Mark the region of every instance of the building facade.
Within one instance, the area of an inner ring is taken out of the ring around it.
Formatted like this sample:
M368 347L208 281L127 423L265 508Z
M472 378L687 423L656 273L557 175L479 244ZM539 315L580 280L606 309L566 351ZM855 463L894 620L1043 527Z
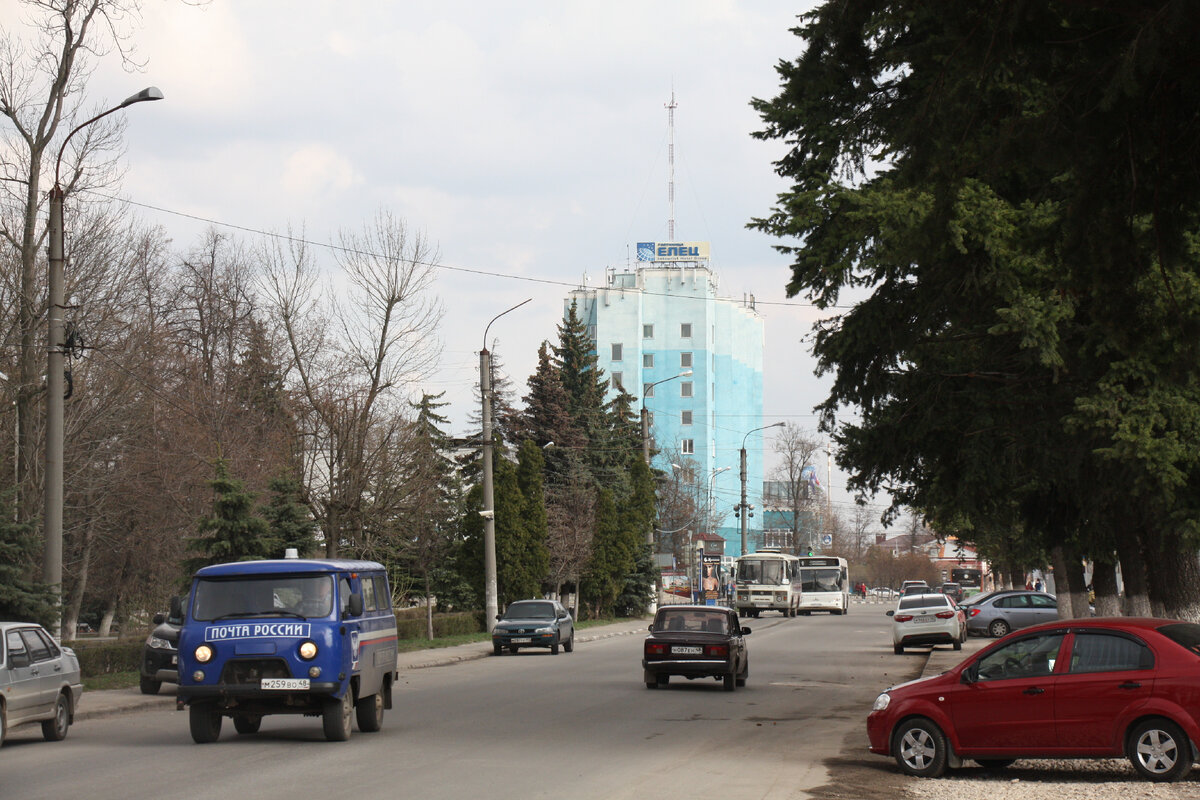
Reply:
M709 267L708 242L638 243L638 262L620 271L610 267L600 288L587 286L569 292L564 309L574 305L594 344L599 366L611 380L610 398L622 387L648 410L653 467L669 475L678 470L695 488L700 504L712 510L697 522L697 533L718 533L726 540L725 554L740 555L740 522L735 509L741 494L740 451L745 438L747 454L747 502L761 510L764 467L763 433L746 434L762 426L764 325L751 297L736 301L718 296L718 278ZM748 521L748 533L761 531L761 512ZM759 535L749 535L750 542L758 542Z

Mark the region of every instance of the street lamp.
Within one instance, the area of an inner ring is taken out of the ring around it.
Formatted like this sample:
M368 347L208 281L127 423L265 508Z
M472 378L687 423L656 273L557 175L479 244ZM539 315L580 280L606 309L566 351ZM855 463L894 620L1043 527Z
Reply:
M70 131L60 147L55 165L55 182L50 194L48 299L48 344L44 519L45 543L43 566L43 582L51 586L57 611L53 624L55 636L60 634L61 624L63 473L64 373L64 240L63 203L65 193L60 184L61 160L67 144L76 133L106 116L136 103L163 99L163 93L153 85L127 98L120 104L91 118Z
M692 370L686 370L680 373L646 385L643 389L640 419L644 461L649 466L651 462L650 456L648 411L645 402L646 396L652 392L653 387L662 383L682 377L687 377L693 374ZM652 534L648 543L653 544Z
M720 474L731 469L728 465L724 467L714 468L711 473L708 484L708 488L706 508L707 519L706 520L706 527L712 528L713 508L713 486L715 477Z
M487 337L491 324L502 316L530 302L532 297L493 317L485 328L484 343L480 353L480 384L482 408L482 429L483 509L480 514L484 521L485 611L485 623L490 631L498 613L498 602L493 485L492 420L491 412L492 398L490 375L490 353L487 348Z
M747 555L748 550L747 537L747 515L748 511L747 500L747 455L745 446L746 440L750 434L770 428L781 427L786 423L781 421L773 424L753 429L745 434L740 451L740 466L741 494L739 507L740 525L740 555Z

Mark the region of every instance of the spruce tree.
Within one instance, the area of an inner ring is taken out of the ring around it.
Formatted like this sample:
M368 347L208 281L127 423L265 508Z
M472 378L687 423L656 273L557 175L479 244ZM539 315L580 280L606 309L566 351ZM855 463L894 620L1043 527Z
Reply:
M34 567L40 552L39 537L31 524L14 521L11 505L13 495L11 490L0 497L0 619L20 621L34 621L46 626L50 626L55 616L53 587L33 580L30 576L35 572Z
M301 500L301 484L290 475L281 475L272 479L269 485L271 500L259 508L260 515L267 521L271 538L277 541L284 552L289 548L295 548L300 558L310 558L317 552L316 525L307 506Z
M199 554L185 561L185 566L189 573L211 564L272 558L281 556L280 542L272 537L270 528L266 520L254 514L254 495L246 491L242 481L228 475L228 466L224 459L218 459L215 464L216 477L209 483L214 492L212 513L198 521L199 536L191 538L188 543L188 550Z

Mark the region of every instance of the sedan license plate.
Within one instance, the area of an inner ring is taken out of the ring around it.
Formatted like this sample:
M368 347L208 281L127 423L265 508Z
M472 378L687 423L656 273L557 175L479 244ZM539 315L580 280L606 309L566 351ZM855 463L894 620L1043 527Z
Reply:
M671 650L672 654L683 655L701 655L703 652L703 648L699 646L672 646Z
M260 682L260 688L264 690L306 690L310 688L309 679L305 678L298 679L294 678L262 678Z
M913 620L915 624L932 623L937 621L937 618L934 616L925 616L921 617L917 617Z
M531 638L527 637L522 637L518 638L513 638L509 641L514 644L527 643L531 643Z

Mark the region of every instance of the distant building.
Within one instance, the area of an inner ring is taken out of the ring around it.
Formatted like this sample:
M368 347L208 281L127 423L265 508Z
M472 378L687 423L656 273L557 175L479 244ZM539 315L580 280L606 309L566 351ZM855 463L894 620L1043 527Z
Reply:
M654 468L670 475L677 466L684 468L683 479L694 485L700 505L704 507L711 487L713 513L711 521L697 520L697 533L715 532L725 540L725 554L740 555L740 523L734 508L740 501L740 450L746 433L762 426L764 325L751 297L733 300L718 296L718 277L710 270L708 242L644 243L638 243L638 262L620 271L609 268L602 287L583 287L569 292L564 308L576 302L578 314L594 344L598 363L612 381L611 398L621 386L649 411ZM747 440L747 502L761 509L764 468L763 438L757 433ZM748 533L761 530L761 512L748 521Z

